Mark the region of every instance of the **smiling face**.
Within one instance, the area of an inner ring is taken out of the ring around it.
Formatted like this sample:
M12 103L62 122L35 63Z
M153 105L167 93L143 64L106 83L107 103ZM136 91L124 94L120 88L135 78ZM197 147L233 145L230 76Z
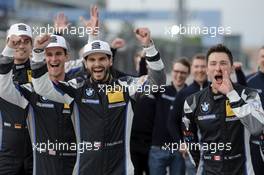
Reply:
M52 79L59 80L64 79L64 66L66 61L68 57L68 55L66 55L65 50L61 47L50 47L52 48L48 48L44 51L46 51L46 59L49 75Z
M176 86L174 87L183 87L185 84L185 82L189 74L189 68L186 66L178 62L176 62L173 66L172 72L171 72L173 84Z
M206 67L206 60L204 59L193 59L191 68L191 72L195 81L200 84L202 84L207 80Z
M86 59L85 63L86 67L92 78L93 79L97 81L103 81L107 79L109 72L109 70L112 65L112 58L109 58L106 54L102 53L94 53L89 55L84 59Z
M208 59L207 68L207 74L210 81L212 81L212 83L216 83L217 85L221 85L223 81L223 74L226 70L229 77L233 70L231 62L228 56L225 52L213 52L209 55Z
M29 58L32 51L32 43L31 38L27 36L21 35L20 37L21 39L18 44L18 47L15 51L14 57L16 65L17 64L21 64L27 61L28 57Z

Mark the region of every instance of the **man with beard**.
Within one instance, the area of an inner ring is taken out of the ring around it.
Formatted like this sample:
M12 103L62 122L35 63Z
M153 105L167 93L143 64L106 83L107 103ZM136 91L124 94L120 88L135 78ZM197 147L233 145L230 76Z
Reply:
M150 31L146 28L140 28L136 30L136 36L140 42L145 48L146 55L149 68L149 72L147 77L136 78L128 76L123 78L115 79L110 72L110 68L112 64L112 53L109 46L106 42L100 40L96 40L90 43L85 46L83 55L88 73L92 76L84 80L78 78L65 82L51 82L48 78L46 71L43 69L45 65L43 52L38 53L34 52L32 63L37 68L33 70L33 82L36 92L47 97L52 100L66 102L73 108L75 116L74 121L74 125L76 130L77 144L86 146L82 154L78 149L77 156L77 160L73 174L78 174L82 175L87 174L99 175L122 174L128 174L132 165L129 152L129 145L132 116L127 116L132 114L131 107L130 98L133 98L136 93L146 91L146 93L157 90L158 86L165 83L164 65L150 38ZM36 45L33 46L37 49L43 49L48 45L49 41L48 36L41 36L36 39Z
M18 175L25 174L32 174L33 161L32 156L32 148L28 131L26 122L26 118L27 110L13 104L7 101L0 97L0 164L0 174L6 175L7 174L14 174ZM17 44L17 48L13 51L14 55L14 60L11 67L13 70L13 79L14 83L18 84L22 84L26 83L31 82L31 74L30 63L29 59L32 49L32 32L31 27L23 23L18 23L12 25L8 31L7 43L12 35L17 35L22 38ZM5 72L6 68L6 65L0 65L1 74ZM14 98L11 96L7 96L7 98Z
M253 90L237 84L233 84L230 79L230 75L233 70L233 58L230 50L223 45L219 44L210 48L206 55L207 61L207 73L208 77L211 82L211 86L204 89L190 96L185 100L184 107L184 117L181 119L184 125L183 132L184 141L190 144L183 144L182 148L187 147L191 154L198 148L192 143L201 143L201 160L199 164L199 168L197 174L230 174L235 175L249 173L247 174L252 174L252 164L250 168L250 161L247 156L248 151L245 147L246 143L246 131L249 131L252 135L257 135L262 132L264 124L264 114L261 102L258 93ZM211 145L216 145L215 149L211 149ZM180 150L186 153L186 149Z

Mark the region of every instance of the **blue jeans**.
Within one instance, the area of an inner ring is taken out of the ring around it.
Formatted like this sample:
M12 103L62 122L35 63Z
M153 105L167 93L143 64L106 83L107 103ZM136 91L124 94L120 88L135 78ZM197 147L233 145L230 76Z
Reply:
M186 170L187 175L196 175L196 169L194 165L192 163L189 157L190 156L186 156L185 162Z
M149 155L149 161L150 175L166 175L166 168L169 167L170 175L185 175L185 164L184 160L182 156L178 151L172 152L168 150L162 150L160 147L152 146L151 147Z

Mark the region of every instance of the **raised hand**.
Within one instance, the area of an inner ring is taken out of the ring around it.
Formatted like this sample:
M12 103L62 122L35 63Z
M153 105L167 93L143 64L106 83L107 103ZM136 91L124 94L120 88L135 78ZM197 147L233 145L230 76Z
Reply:
M142 45L146 47L150 45L151 43L150 30L147 28L138 28L134 31L136 36L136 37Z
M34 48L39 49L45 49L48 45L49 44L51 39L50 35L46 34L44 35L40 35L35 38L34 43Z
M227 72L228 71L224 71L223 75L222 82L221 84L217 84L216 80L214 79L212 82L211 87L221 93L226 95L228 93L232 91L233 90L233 86L231 82L230 77Z
M65 16L63 12L58 13L54 18L54 22L53 20L54 23L55 31L59 33L63 33L64 29L68 28L70 24L67 17Z
M120 38L115 38L111 43L111 48L116 49L124 47L126 43L124 39Z
M7 46L11 48L16 49L18 48L20 43L22 39L22 38L16 35L11 35L8 40L7 45Z
M96 6L91 6L90 11L90 19L86 20L83 16L80 16L80 20L82 23L87 29L92 30L92 35L98 35L99 24L99 20L98 9Z
M239 62L237 61L233 63L233 66L235 70L241 70L243 65L242 62Z

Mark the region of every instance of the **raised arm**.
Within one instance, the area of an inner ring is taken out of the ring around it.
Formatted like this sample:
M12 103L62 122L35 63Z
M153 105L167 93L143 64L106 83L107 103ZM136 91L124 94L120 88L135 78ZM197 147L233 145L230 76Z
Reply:
M41 36L37 36L34 42L33 57L31 62L32 74L32 82L35 90L38 94L47 98L53 101L61 103L65 103L69 104L73 101L73 97L66 93L58 89L56 89L55 82L53 82L49 79L49 75L47 70L47 66L45 60L45 54L44 50L48 45L50 41L50 36L48 35L45 35Z
M128 86L130 94L133 97L138 90L138 88L142 88L148 91L143 93L150 93L158 90L158 88L166 83L166 76L164 70L164 65L160 57L159 53L156 49L152 40L151 39L150 32L148 28L139 28L135 30L136 37L144 48L144 50L146 54L146 61L149 69L148 74L149 75L138 78L132 78L125 83L121 82L120 83L124 85ZM143 87L148 87L146 88Z
M21 42L21 37L15 35L11 35L13 36L9 37L8 42L1 55L0 56L0 97L9 102L25 109L28 104L28 102L19 92L14 84L12 77L13 73L12 69L14 64L14 54L15 50L20 42Z
M90 11L90 19L86 19L82 16L80 16L80 20L84 27L86 27L87 30L92 31L89 34L88 43L89 43L99 38L99 12L97 7L95 6L91 6Z
M248 89L245 88L241 93L234 89L230 79L226 70L223 75L223 84L219 85L212 83L212 87L214 87L219 92L226 95L230 102L230 107L231 105L232 110L235 114L249 131L251 134L256 135L260 133L264 130L264 113L260 99L260 98L257 92L252 90Z

